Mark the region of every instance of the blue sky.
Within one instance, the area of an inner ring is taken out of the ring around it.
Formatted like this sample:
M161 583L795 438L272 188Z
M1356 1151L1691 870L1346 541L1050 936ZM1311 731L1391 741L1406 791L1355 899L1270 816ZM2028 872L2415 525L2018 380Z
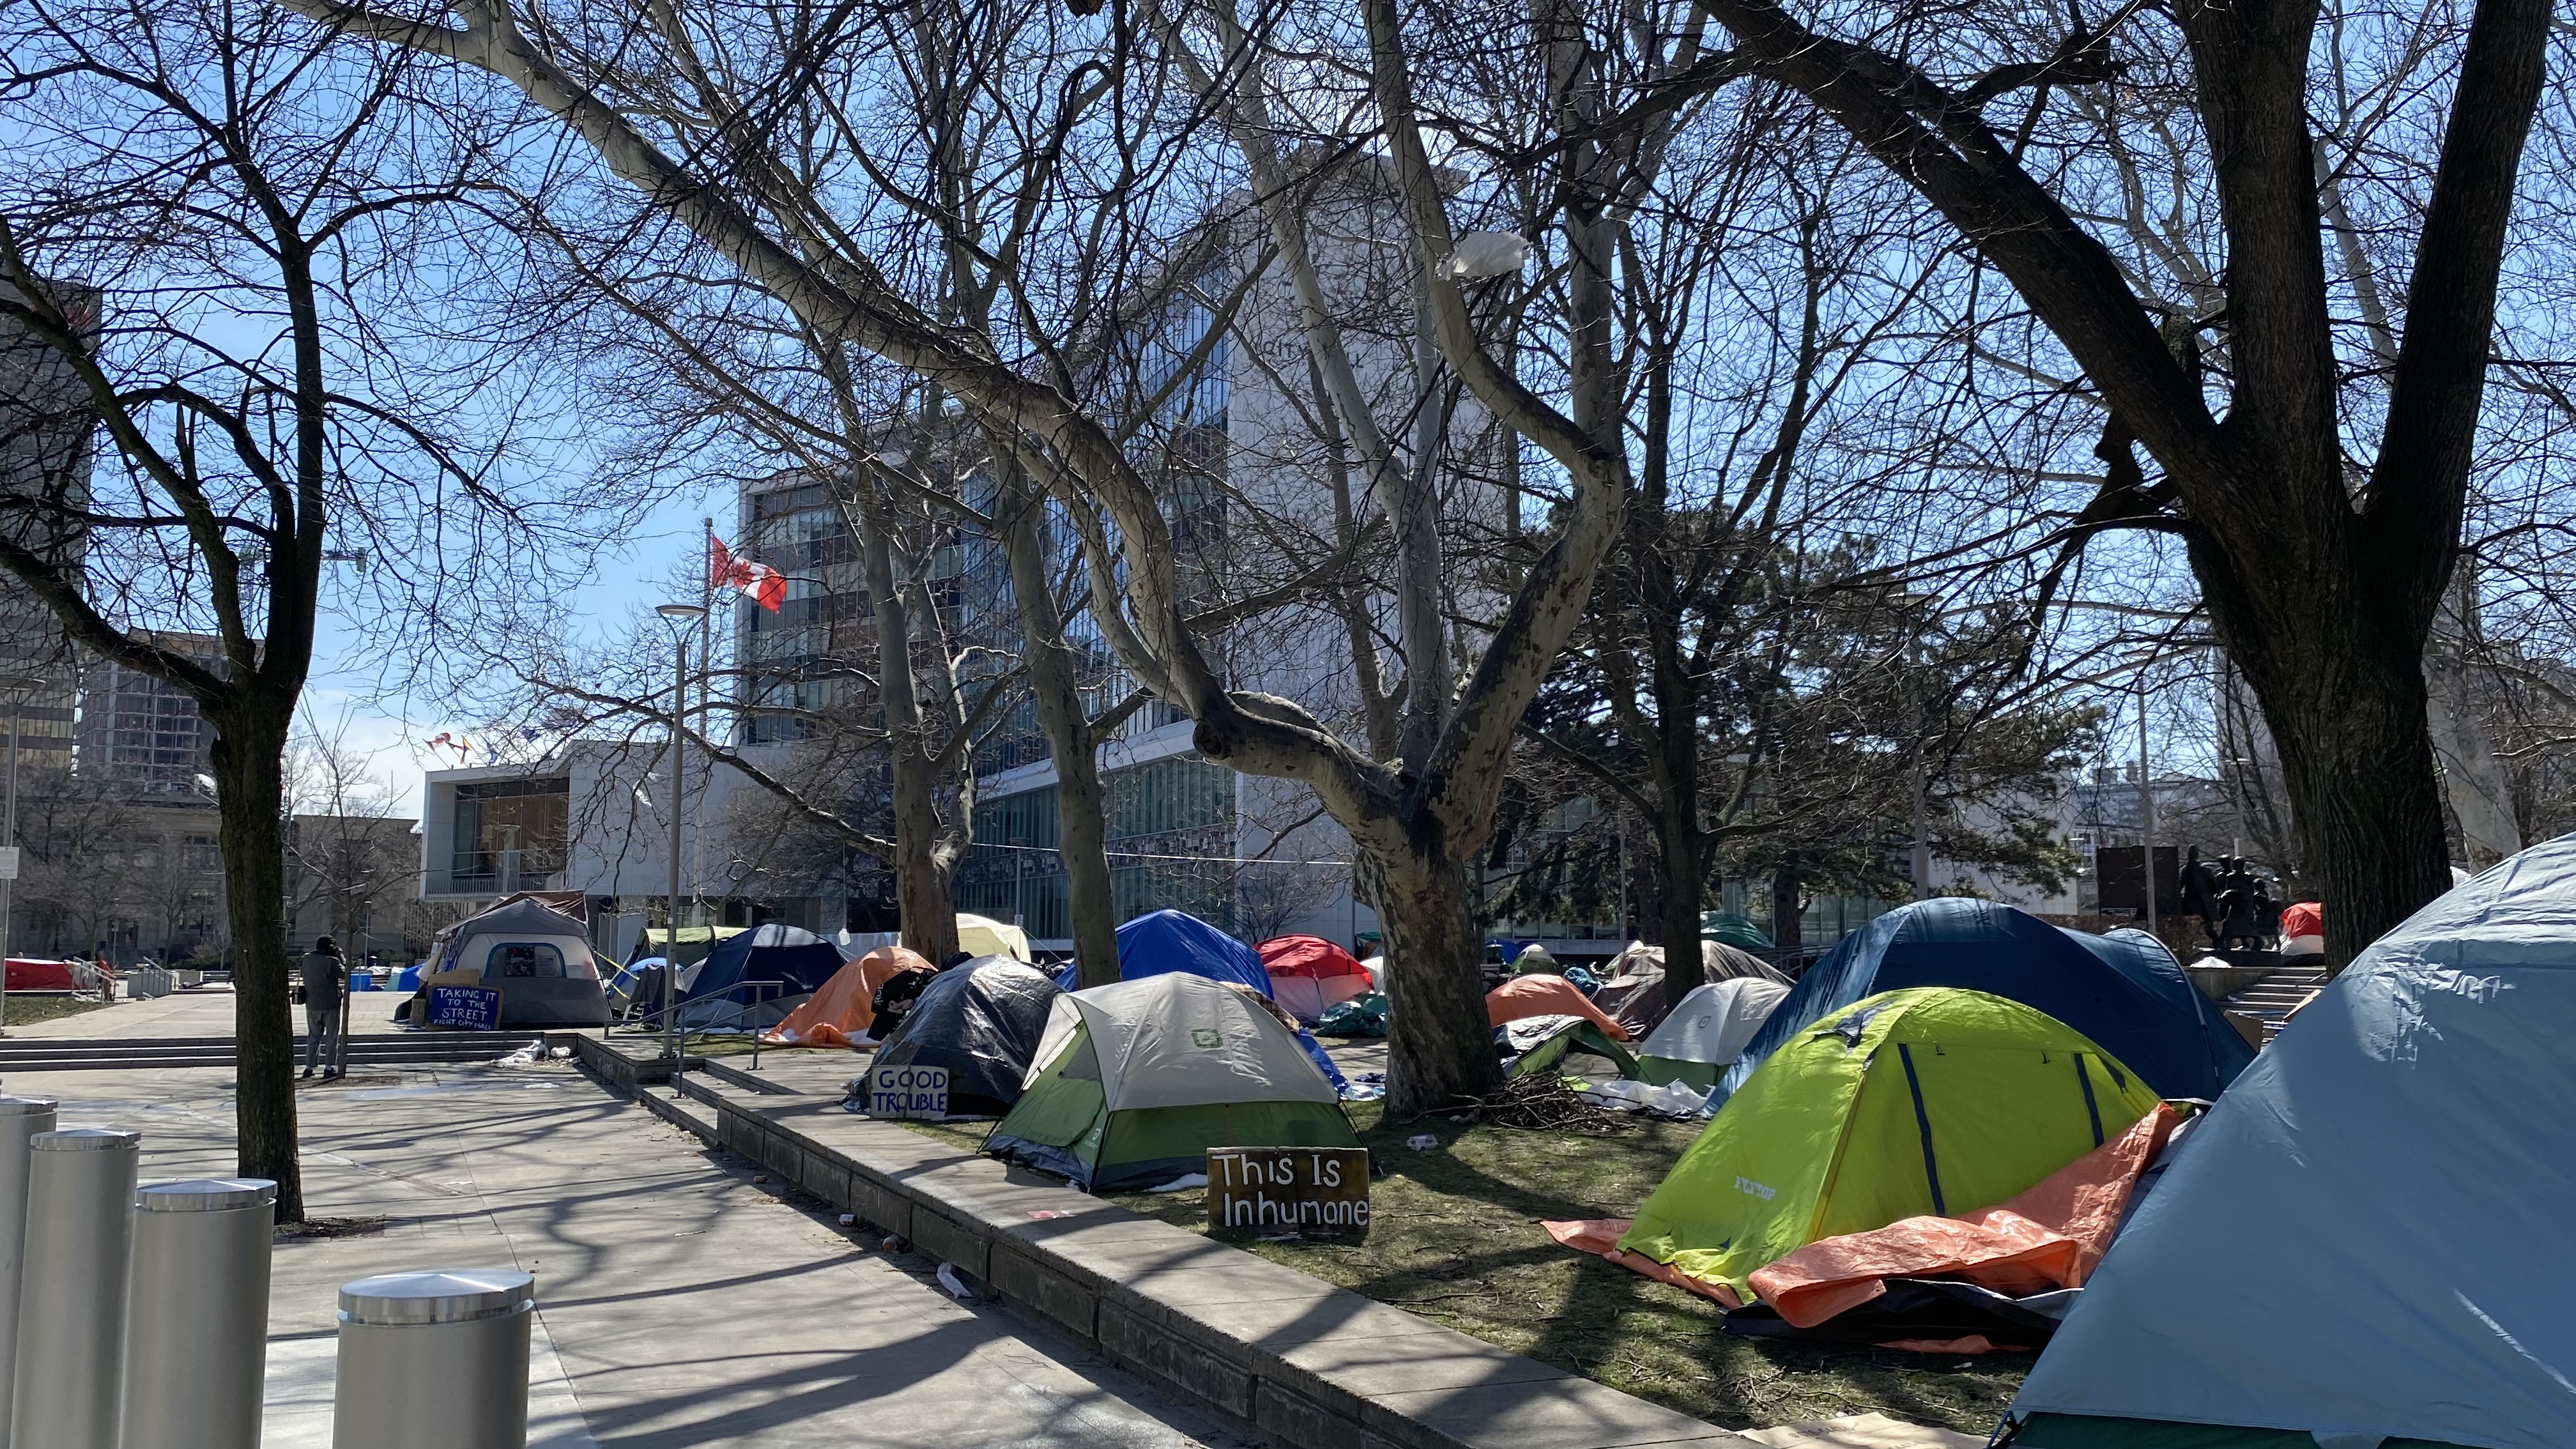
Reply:
M401 814L417 815L424 769L455 767L454 755L434 756L425 743L445 730L475 734L481 722L445 699L384 693L371 646L355 631L326 611L304 704L307 720L325 734L337 731L344 743L367 762L368 771L396 796ZM588 561L588 574L564 609L568 625L593 637L607 637L636 612L663 600L665 580L697 551L701 518L715 517L722 533L736 506L729 492L680 492L660 504L630 536L604 544Z

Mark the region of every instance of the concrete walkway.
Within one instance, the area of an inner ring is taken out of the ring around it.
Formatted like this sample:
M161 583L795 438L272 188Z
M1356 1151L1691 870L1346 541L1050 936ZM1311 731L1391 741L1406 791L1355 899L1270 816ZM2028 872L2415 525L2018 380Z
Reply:
M273 1263L267 1444L282 1449L329 1445L337 1285L367 1274L438 1267L515 1266L537 1274L539 1302L530 1441L554 1449L658 1449L705 1445L1184 1449L1241 1445L1223 1426L1163 1399L1072 1346L1045 1341L994 1309L951 1301L916 1255L888 1256L754 1186L749 1167L710 1156L698 1142L562 1066L364 1073L300 1092L307 1205L315 1217L384 1217L380 1233L280 1242ZM233 1168L228 1070L26 1074L7 1090L61 1099L63 1125L121 1125L145 1132L145 1179L229 1173ZM211 993L87 1015L117 1026L157 1015L142 1035L214 1035Z
M229 985L208 985L149 1000L121 996L113 1006L44 1021L6 1027L7 1037L66 1039L225 1037L233 1035L236 999ZM371 1034L393 1030L392 1013L408 995L379 991L354 993L351 1020L352 1033ZM290 1020L299 1037L305 1026L303 1007L289 1005Z

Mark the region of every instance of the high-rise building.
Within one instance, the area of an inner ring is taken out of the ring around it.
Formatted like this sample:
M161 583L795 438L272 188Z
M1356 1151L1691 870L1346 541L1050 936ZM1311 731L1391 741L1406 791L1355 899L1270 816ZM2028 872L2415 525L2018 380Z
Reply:
M79 666L79 719L74 733L78 770L98 783L147 794L201 794L200 777L209 774L212 728L203 720L195 699L174 684L84 651ZM214 636L159 630L146 636L149 643L193 658L221 672L225 666L222 641Z
M1267 231L1240 196L1237 211L1180 251L1191 284L1124 320L1092 355L1152 410L1125 430L1135 459L1162 500L1185 596L1209 608L1280 585L1326 551L1351 518L1385 512L1356 467L1337 491L1332 442L1314 434L1316 408L1296 387L1309 376L1299 303L1284 273L1258 276L1224 332L1208 299L1225 296L1269 254ZM1301 784L1241 774L1195 753L1190 722L1176 707L1151 699L1131 711L1100 751L1116 918L1165 907L1187 910L1251 938L1297 929L1346 940L1376 924L1352 896L1349 841ZM760 704L814 706L834 653L862 645L873 668L873 625L850 531L822 488L773 478L745 485L740 510L747 547L790 578L790 604L776 617L742 604L735 637L746 672L747 740L787 740L795 728ZM1058 843L1055 767L1026 699L977 745L974 847L954 877L959 907L1022 925L1040 948L1069 947L1070 918ZM1365 175L1308 209L1312 244L1360 383L1410 448L1425 432L1402 423L1419 408L1411 244L1395 197ZM1361 734L1351 629L1340 611L1299 603L1211 633L1201 645L1234 686L1293 698L1333 725ZM1005 661L1020 652L1010 573L998 541L958 527L926 558L927 587L950 637ZM1504 526L1497 432L1469 399L1431 430L1453 547ZM1068 626L1087 703L1097 717L1136 689L1085 614ZM1051 575L1065 577L1076 563L1072 530L1050 504ZM1388 600L1364 604L1391 638Z
M7 315L0 315L0 536L54 564L73 580L80 578L87 543L82 519L88 508L94 417L85 386L60 355ZM65 769L71 765L77 662L63 627L36 594L12 575L0 576L0 716L16 707L21 769ZM58 288L76 315L95 305L83 289ZM0 295L18 298L17 289L0 281Z

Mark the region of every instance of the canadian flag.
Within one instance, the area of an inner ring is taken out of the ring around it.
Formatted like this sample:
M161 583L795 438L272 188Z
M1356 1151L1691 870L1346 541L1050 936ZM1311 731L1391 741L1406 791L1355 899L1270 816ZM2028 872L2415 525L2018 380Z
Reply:
M787 581L783 574L763 564L735 557L721 540L711 534L709 538L710 587L734 589L750 597L766 610L778 613L786 597Z

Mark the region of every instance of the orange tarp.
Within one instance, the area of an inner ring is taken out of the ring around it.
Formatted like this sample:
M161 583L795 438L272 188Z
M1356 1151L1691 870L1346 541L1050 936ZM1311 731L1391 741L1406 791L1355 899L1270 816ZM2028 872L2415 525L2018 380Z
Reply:
M1540 974L1512 978L1487 995L1489 1026L1500 1026L1515 1020L1552 1015L1577 1015L1590 1021L1615 1040L1626 1041L1631 1037L1627 1029L1593 1006L1580 990L1560 976Z
M1711 1299L1729 1309L1743 1306L1730 1285L1693 1278L1644 1255L1625 1252L1615 1245L1634 1224L1630 1218L1588 1220L1542 1221L1539 1225L1560 1245L1595 1255L1640 1274Z
M2173 1108L2161 1105L2124 1132L2005 1204L1955 1218L1920 1215L1871 1231L1825 1239L1800 1247L1749 1276L1752 1287L1793 1327L1810 1328L1884 1294L1887 1277L1957 1277L2011 1297L2081 1286L2108 1248L2139 1176L2152 1163L2180 1118Z
M761 1038L764 1044L815 1047L858 1047L873 1021L872 1000L879 986L904 970L930 971L928 960L905 947L878 947L845 964L819 990Z

